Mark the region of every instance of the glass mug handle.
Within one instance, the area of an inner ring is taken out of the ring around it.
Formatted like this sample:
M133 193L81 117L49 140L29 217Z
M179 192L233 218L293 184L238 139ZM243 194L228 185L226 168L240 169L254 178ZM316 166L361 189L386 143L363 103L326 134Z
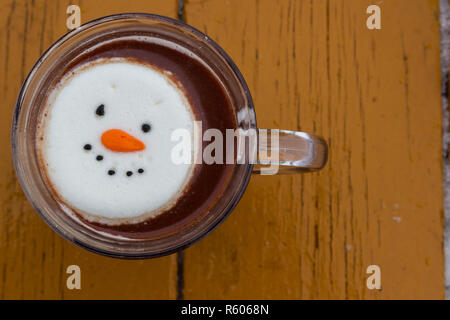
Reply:
M258 144L257 157L252 172L257 174L268 175L317 171L324 167L327 161L328 147L324 139L318 136L302 132L274 129L257 129L258 139Z

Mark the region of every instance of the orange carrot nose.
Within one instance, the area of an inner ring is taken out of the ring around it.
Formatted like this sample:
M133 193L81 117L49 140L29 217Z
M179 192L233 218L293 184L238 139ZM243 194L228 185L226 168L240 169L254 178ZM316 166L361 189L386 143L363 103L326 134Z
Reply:
M118 129L111 129L103 133L101 137L101 142L107 149L118 152L130 152L139 151L145 149L144 143L122 130Z

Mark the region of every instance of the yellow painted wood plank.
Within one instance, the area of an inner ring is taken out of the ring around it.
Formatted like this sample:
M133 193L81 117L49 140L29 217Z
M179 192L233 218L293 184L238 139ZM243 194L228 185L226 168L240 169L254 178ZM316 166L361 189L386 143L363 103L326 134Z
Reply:
M205 32L227 51L244 74L254 98L259 126L305 131L323 135L330 145L329 163L322 172L295 176L254 176L246 193L235 211L219 229L185 252L185 298L288 298L321 299L444 298L444 284L440 78L439 63L439 22L438 1L402 0L380 2L383 29L370 31L366 27L366 8L374 2L367 0L286 0L282 1L264 0L189 0L185 5L187 22ZM368 290L366 286L366 268L373 264L380 265L382 274L382 290Z
M12 114L15 102L21 85L27 73L43 51L66 32L66 9L69 4L76 4L80 5L82 23L95 18L115 13L126 12L147 12L176 17L176 1L136 0L132 1L120 0L103 1L97 0L84 1L38 0L1 0L0 5L0 88L1 96L0 123L0 298L11 299L19 298L34 299L60 298L147 299L176 298L176 256L143 261L122 261L99 256L81 249L57 236L35 213L24 196L16 180L12 165L9 139ZM66 267L74 263L81 267L82 288L79 292L66 289Z

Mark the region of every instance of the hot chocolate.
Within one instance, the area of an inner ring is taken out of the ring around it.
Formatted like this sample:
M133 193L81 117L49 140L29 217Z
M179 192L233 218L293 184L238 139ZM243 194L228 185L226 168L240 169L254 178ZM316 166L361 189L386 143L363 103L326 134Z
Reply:
M170 159L174 143L170 140L173 130L185 129L194 140L194 121L201 121L203 130L217 127L225 136L225 130L236 128L235 116L225 89L209 68L193 55L165 44L133 39L122 39L104 44L82 55L65 67L55 79L42 107L36 143L43 175L54 196L69 215L94 229L114 235L130 238L149 238L175 231L203 216L219 197L228 180L233 164L176 164ZM199 157L193 153L192 158Z

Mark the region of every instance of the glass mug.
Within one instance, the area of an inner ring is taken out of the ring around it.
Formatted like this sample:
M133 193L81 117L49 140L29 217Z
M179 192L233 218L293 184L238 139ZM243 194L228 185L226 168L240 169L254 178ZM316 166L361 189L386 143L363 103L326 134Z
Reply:
M13 161L18 179L26 196L42 219L55 231L66 239L90 251L108 256L122 258L149 258L169 254L187 247L205 236L221 223L235 207L245 191L252 173L261 173L267 165L279 166L278 173L292 173L319 170L324 166L327 160L327 143L321 138L307 133L281 130L272 130L276 134L276 143L270 139L261 139L261 132L267 133L272 131L257 129L256 120L252 99L248 88L240 72L227 54L213 41L196 29L177 20L156 15L140 13L132 13L108 16L91 21L63 36L40 57L28 75L19 94L13 117L11 142ZM238 128L244 131L253 129L260 133L258 144L258 157L254 164L249 161L243 164L234 165L229 181L217 202L200 219L179 229L174 232L150 239L130 239L113 237L107 234L98 232L76 221L66 214L45 183L38 161L35 139L40 107L52 79L51 75L58 70L68 61L75 59L88 48L109 39L119 39L121 34L133 34L144 33L148 36L170 41L190 51L199 57L221 81L232 104ZM271 158L261 157L267 151L276 153L279 158L275 161Z

